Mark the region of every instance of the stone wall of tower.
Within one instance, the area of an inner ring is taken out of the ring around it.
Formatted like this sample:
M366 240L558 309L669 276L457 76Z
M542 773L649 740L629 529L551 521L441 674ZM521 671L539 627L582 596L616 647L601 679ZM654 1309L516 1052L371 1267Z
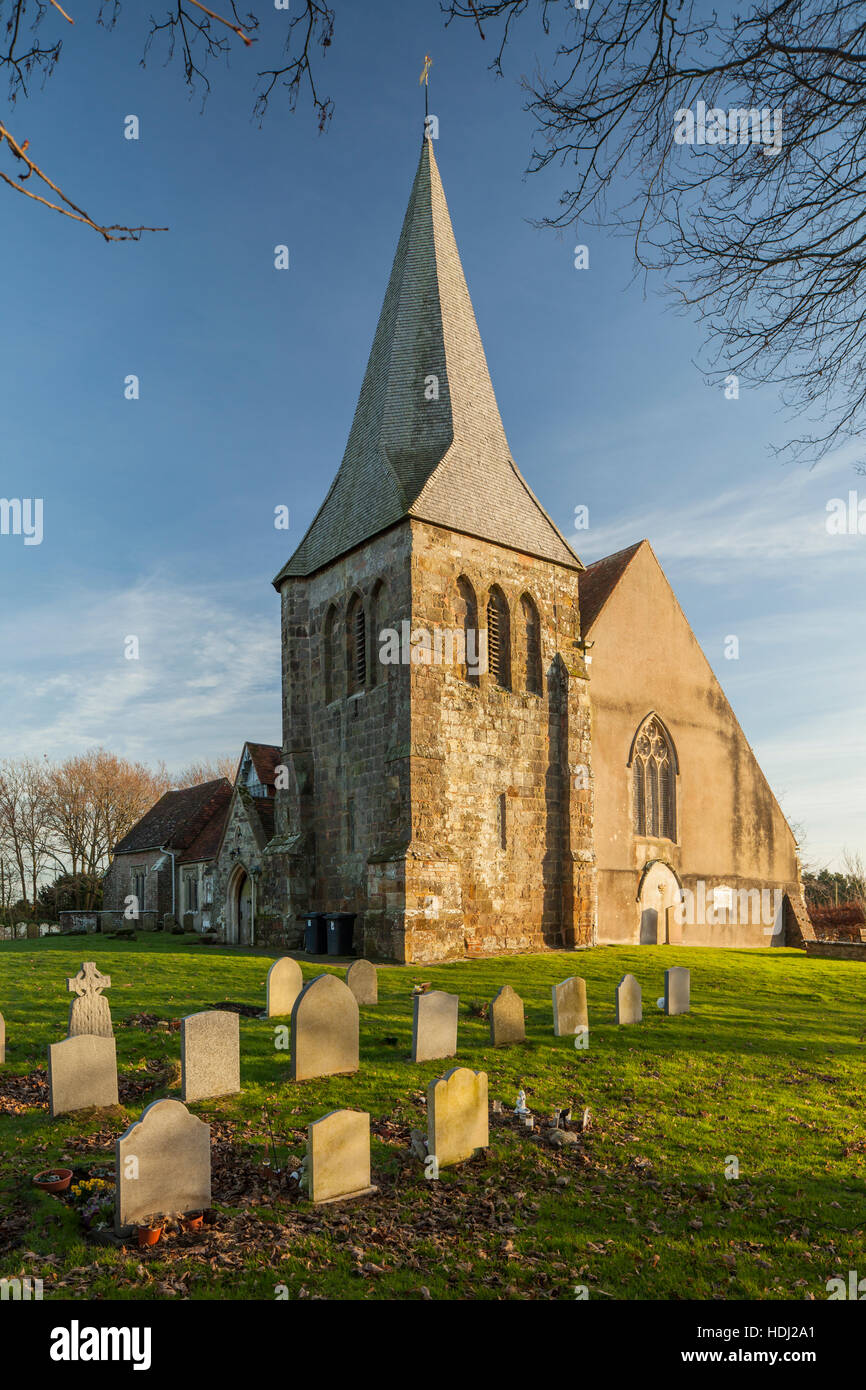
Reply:
M484 629L490 587L497 585L507 602L510 619L511 690L499 689L490 675L481 673L475 686L454 665L423 661L411 664L411 805L412 853L406 857L402 885L405 896L404 942L397 958L427 961L465 955L591 944L596 914L590 709L586 666L575 644L580 635L576 572L563 567L418 522L413 522L411 623L416 631L454 630L463 624L459 577L469 580L477 601L479 625ZM523 594L529 594L539 614L543 681L540 695L526 689L527 646L520 608Z
M400 621L410 610L410 526L404 522L307 579L287 579L282 585L283 720L283 759L289 770L290 788L278 794L280 843L290 847L294 856L289 875L298 886L292 897L294 910L357 911L355 949L388 956L391 938L378 938L368 902L368 860L405 846L409 836L409 671L401 665L383 666L379 660L378 631ZM367 676L362 693L348 694L346 618L355 594L363 601L367 627ZM332 607L336 627L333 699L326 696L325 622Z

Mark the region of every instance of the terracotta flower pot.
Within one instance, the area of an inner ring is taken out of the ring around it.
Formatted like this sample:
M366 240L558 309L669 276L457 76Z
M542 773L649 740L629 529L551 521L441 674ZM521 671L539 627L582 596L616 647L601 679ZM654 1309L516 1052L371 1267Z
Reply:
M182 1224L185 1231L197 1231L202 1228L204 1216L203 1212L189 1213L182 1218Z
M69 1188L73 1175L71 1169L56 1167L44 1170L36 1175L33 1180L35 1186L41 1190L53 1193L65 1192Z
M163 1231L163 1223L150 1226L139 1225L138 1229L138 1244L140 1248L144 1248L154 1246L161 1238Z

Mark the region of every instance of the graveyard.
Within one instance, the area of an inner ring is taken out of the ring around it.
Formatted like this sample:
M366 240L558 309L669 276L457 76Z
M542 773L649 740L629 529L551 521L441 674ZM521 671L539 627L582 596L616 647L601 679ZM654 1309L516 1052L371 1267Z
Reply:
M0 1276L42 1279L45 1299L212 1300L541 1300L826 1299L826 1282L864 1264L866 1140L862 1103L863 977L861 968L792 951L619 947L357 971L356 994L345 986L347 961L300 959L273 972L275 954L242 947L204 948L195 938L139 933L136 940L52 936L0 945L0 1012L5 1023L5 1060L0 1067ZM115 1154L146 1150L150 1165L139 1187L124 1182L125 1231L115 1222ZM133 1226L160 1203L166 1185L185 1194L152 1245L140 1246ZM68 1111L61 1085L76 1087L85 1072L101 1103ZM581 1031L582 991L559 995L555 1030L552 991L575 974L585 981L586 1034ZM322 1009L292 1056L290 1006L299 1020ZM39 1190L33 1177L73 1170L66 1192ZM438 1172L427 1160L428 1121L441 1127ZM71 998L86 1031L65 1038ZM466 1103L472 1122L447 1130L449 1114ZM95 993L80 972L83 961L96 962ZM522 1090L528 1114L514 1114Z

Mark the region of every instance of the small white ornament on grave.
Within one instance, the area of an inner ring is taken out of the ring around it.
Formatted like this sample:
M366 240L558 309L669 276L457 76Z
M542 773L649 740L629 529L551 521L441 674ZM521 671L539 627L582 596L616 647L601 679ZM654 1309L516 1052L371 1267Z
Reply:
M526 1098L525 1091L521 1088L518 1093L514 1113L521 1116L529 1114L529 1110L526 1104Z
M664 1010L665 1004L664 996L657 999L657 1006L660 1010Z

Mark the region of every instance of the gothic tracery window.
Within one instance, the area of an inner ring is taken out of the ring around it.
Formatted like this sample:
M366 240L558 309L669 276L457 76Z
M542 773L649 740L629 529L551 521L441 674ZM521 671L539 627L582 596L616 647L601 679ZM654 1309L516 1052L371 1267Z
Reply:
M633 782L633 820L635 834L659 837L676 840L676 771L674 753L667 734L659 720L653 717L642 726L635 741L632 760Z

